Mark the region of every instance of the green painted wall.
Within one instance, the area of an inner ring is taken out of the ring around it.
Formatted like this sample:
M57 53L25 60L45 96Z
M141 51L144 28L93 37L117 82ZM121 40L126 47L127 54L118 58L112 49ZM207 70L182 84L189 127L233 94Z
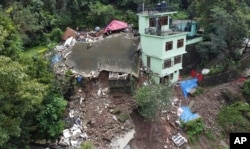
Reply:
M179 75L179 70L182 69L182 63L176 64L174 66L174 57L177 56L182 55L186 53L186 40L187 32L182 32L171 35L160 36L154 35L145 34L145 29L149 27L149 17L145 15L144 16L140 15L139 15L139 29L141 42L142 52L142 60L143 66L147 66L147 58L149 55L150 59L150 68L149 68L153 73L152 78L156 83L160 83L160 78L168 75L173 74L173 79L169 82L174 82L178 81ZM164 61L168 59L171 59L172 63L172 67L168 68L163 68ZM165 48L166 42L170 42L168 41L173 41L173 46L172 50L166 51ZM181 48L177 48L177 42L180 38L184 40L184 44ZM165 25L167 26L162 26L162 30L167 30L169 29L169 25ZM170 18L169 16L168 19Z
M159 59L164 59L178 55L180 55L186 53L185 49L186 45L186 33L180 33L182 34L178 34L170 36L166 36L162 37L163 36L145 35L141 35L141 41L142 51L154 57L161 58ZM165 51L165 43L169 41L173 41L173 50ZM180 39L184 39L184 43L183 47L177 49L177 40L179 40Z

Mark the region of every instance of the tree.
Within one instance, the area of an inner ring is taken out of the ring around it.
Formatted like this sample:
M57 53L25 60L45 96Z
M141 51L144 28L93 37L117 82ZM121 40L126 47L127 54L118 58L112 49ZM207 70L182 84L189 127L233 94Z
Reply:
M2 11L0 11L0 34L0 55L3 55L8 56L12 58L16 58L18 57L18 53L20 53L22 49L22 44L21 39L16 28L10 18Z
M50 92L44 100L41 107L40 106L39 112L36 117L38 128L37 130L33 132L33 135L34 139L39 139L54 140L58 138L64 128L64 121L62 120L62 116L67 104L67 102L63 99L61 95L56 95L55 93L51 92Z
M105 5L101 3L98 1L95 3L90 3L89 8L90 8L90 12L89 10L87 18L90 22L89 21L90 25L106 26L112 19L114 19L115 14L115 10L113 6L111 5Z
M150 120L154 120L159 109L162 108L167 108L170 106L170 102L171 90L168 85L163 85L149 84L151 85L141 87L136 91L135 98L136 104L137 102L139 112L145 119Z
M24 116L29 112L35 110L35 107L41 103L43 99L43 95L46 91L46 86L39 83L35 80L31 80L25 72L26 68L17 62L12 61L10 58L4 56L0 56L0 102L1 109L0 110L0 130L1 134L0 139L0 147L8 147L8 142L10 138L15 137L20 137L21 132L22 130L21 125L23 121Z
M248 15L250 10L245 3L240 3L235 0L221 1L217 0L207 1L204 0L200 1L193 1L190 7L195 8L197 12L195 17L198 18L199 22L204 29L203 37L206 42L210 42L211 47L205 49L211 51L206 53L216 53L216 54L220 53L226 55L226 58L237 60L238 56L237 49L242 43L243 39L249 36L248 29L249 31L249 27L248 23L249 19ZM203 47L205 46L200 46Z

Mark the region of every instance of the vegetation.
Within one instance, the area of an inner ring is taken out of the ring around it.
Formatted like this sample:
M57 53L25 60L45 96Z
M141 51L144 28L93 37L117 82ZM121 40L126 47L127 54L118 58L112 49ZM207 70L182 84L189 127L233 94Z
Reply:
M217 55L225 55L225 58L233 59L234 61L239 59L237 52L240 45L241 47L244 38L249 37L249 23L250 19L249 14L250 10L248 1L243 0L241 1L232 0L226 1L214 0L212 1L192 1L189 7L189 11L192 16L197 19L204 30L203 37L205 42L200 43L197 48L200 54L205 61L214 59Z
M115 1L111 0L52 0L48 1L42 0L21 0L17 1L9 0L0 0L0 7L0 83L0 130L1 134L0 139L0 148L26 148L30 142L40 139L55 140L60 134L64 126L62 119L62 115L66 107L66 102L63 95L73 90L73 84L68 84L74 79L68 71L66 78L61 82L56 79L51 71L50 61L43 57L43 53L61 41L61 35L67 26L81 30L88 29L90 30L97 26L104 27L113 19L120 19L129 23L137 27L138 22L136 14L137 6L142 2L137 0L119 0ZM207 1L171 0L166 0L170 7L175 7L180 13L172 17L180 19L195 18L204 30L204 42L198 45L198 51L201 55L204 61L208 61L220 54L225 55L225 58L235 61L239 59L238 46L241 45L243 38L249 37L250 19L249 1L245 0L238 1L234 0L223 1L219 0ZM154 120L157 115L157 111L161 108L167 108L170 104L170 90L168 85L152 85L154 84L137 89L135 94L136 102L138 106L139 113L148 120ZM223 108L220 112L218 118L218 122L224 127L227 132L232 131L249 131L249 107L247 103L237 102ZM198 123L197 127L186 126L192 135L198 134L201 130L202 123ZM244 84L243 93L248 100L249 98L249 80ZM144 0L145 5L155 5L159 0ZM92 144L86 143L83 148L93 148ZM129 116L121 114L121 119L126 120ZM216 67L215 72L219 71Z
M93 144L90 142L86 142L88 141L84 142L81 146L80 149L93 149Z
M194 120L184 123L182 123L182 126L186 132L189 136L190 137L195 137L203 133L204 131L204 124L202 118L197 118L199 119Z
M242 102L236 102L228 106L226 106L222 109L220 111L217 117L217 121L218 123L223 129L226 135L227 134L231 132L249 132L250 130L250 109L249 104Z
M242 92L245 97L247 102L250 103L250 80L249 79L245 81Z
M155 119L157 115L157 111L161 108L167 108L170 106L170 102L171 90L168 85L162 85L150 84L150 85L139 88L138 89L135 94L136 104L137 102L139 112L141 116L148 120L155 120Z

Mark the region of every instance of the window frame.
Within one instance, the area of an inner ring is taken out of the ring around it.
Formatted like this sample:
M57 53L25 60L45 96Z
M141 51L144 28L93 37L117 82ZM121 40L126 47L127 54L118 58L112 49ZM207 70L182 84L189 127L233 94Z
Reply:
M184 46L184 39L178 39L177 42L177 48L180 48Z
M168 60L164 60L163 65L163 69L169 68L172 67L172 60L170 59L166 59Z
M176 56L174 58L174 65L181 63L182 63L182 56L180 55Z
M160 17L161 26L162 25L168 25L168 16L163 16L165 17Z
M165 51L168 51L173 49L173 41L169 41L165 43Z

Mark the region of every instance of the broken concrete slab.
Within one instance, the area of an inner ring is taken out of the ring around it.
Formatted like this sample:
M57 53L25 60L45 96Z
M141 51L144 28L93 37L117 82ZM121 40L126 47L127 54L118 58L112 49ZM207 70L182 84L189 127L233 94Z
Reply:
M64 129L63 132L63 136L66 138L68 138L72 136L72 135L69 129Z
M124 149L126 146L130 141L131 140L134 138L135 130L133 129L131 130L126 133L122 135L120 135L112 139L111 142L112 149Z
M97 77L102 70L125 73L134 75L134 76L138 77L139 69L139 56L136 51L137 51L137 45L138 41L131 39L125 38L123 34L118 34L110 38L105 39L95 43L88 49L88 43L77 42L71 49L72 53L67 56L65 63L69 66L71 66L84 77Z

